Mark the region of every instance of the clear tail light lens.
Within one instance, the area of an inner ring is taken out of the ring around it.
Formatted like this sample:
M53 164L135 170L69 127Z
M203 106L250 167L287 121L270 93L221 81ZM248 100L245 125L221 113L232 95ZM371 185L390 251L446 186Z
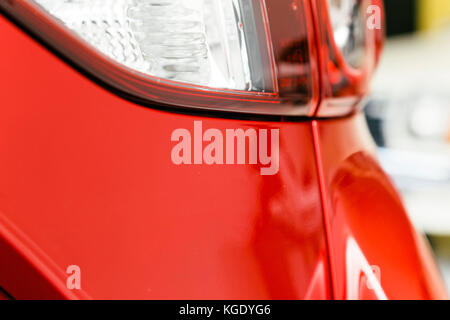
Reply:
M257 37L253 37L254 14L251 2L246 1L212 0L76 0L72 1L50 0L34 0L44 9L94 47L117 62L142 73L159 78L222 89L232 89L250 91L274 92L272 74L263 74L263 65L270 65L267 45L260 45Z

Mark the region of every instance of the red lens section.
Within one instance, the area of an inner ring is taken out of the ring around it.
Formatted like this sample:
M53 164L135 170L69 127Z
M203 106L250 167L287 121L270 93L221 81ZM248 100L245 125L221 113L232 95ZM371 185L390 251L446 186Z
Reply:
M307 106L305 113L310 115L314 114L316 104L319 90L318 85L318 67L316 58L314 28L309 1L295 0L268 0L266 3L274 56L276 64L276 68L278 81L278 89L284 104L299 105L303 105Z

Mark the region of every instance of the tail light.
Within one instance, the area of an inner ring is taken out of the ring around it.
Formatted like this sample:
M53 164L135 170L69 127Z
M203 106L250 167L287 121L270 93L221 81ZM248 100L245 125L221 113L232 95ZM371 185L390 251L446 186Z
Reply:
M322 75L321 86L321 105L316 116L333 116L345 114L350 112L362 104L364 96L367 95L369 89L368 85L379 59L382 50L384 35L384 21L383 0L317 0L313 2L318 21L326 22L319 24L319 44Z
M320 98L355 96L362 92L365 84L366 64L370 59L366 51L358 49L373 46L367 38L345 33L345 25L360 25L353 22L354 15L348 16L350 4L357 3L361 8L370 1L350 1L311 0L70 0L9 0L0 2L0 7L24 24L29 30L84 70L125 95L141 103L171 107L206 109L285 116L315 116ZM332 21L329 25L314 24L314 17L320 21ZM319 76L319 68L325 70L326 75ZM319 47L316 37L319 25ZM361 72L350 69L361 66ZM345 80L334 81L338 75ZM341 62L352 67L343 68ZM320 10L319 14L314 14L313 9ZM320 90L321 85L330 89ZM347 6L337 6L341 2Z

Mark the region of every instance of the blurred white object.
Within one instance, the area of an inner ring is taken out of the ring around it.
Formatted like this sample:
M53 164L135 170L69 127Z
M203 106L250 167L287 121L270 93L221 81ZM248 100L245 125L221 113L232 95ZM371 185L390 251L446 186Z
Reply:
M450 28L439 32L412 35L393 38L389 40L376 78L374 91L376 96L381 98L380 102L367 112L369 117L377 118L381 124L383 146L380 150L379 155L383 167L392 177L397 186L401 189L405 203L415 225L428 234L450 235L450 58Z

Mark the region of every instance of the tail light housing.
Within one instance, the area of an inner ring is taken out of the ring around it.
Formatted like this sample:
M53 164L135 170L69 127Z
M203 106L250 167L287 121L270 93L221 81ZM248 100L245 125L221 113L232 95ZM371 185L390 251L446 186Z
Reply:
M316 116L323 117L329 117L347 114L361 105L369 90L369 83L377 65L383 48L384 32L384 19L383 0L318 0L313 2L318 28L318 45L321 64L321 104Z
M71 1L51 0L9 0L0 2L0 8L18 20L29 30L79 67L125 96L145 105L158 105L164 107L187 108L282 116L299 116L330 115L327 111L318 110L319 102L334 115L355 106L354 100L360 99L367 89L367 82L374 66L375 33L368 34L364 40L361 66L341 58L348 54L345 46L338 47L330 18L328 0L75 0ZM371 4L369 0L354 1L363 7ZM342 102L340 108L332 106L336 101ZM352 107L341 108L345 104Z

